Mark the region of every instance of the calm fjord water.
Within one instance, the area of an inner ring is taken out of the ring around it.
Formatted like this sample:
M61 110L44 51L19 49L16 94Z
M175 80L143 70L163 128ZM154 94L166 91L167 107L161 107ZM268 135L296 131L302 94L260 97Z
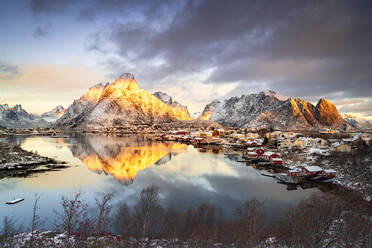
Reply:
M60 209L59 203L62 195L71 197L79 191L83 192L83 198L93 207L94 198L105 192L111 192L115 194L113 202L114 209L124 202L130 206L134 205L142 189L147 186L154 184L160 187L162 206L173 206L180 211L185 210L191 206L196 207L203 203L210 204L221 210L224 216L231 217L238 206L245 200L253 197L264 202L264 212L273 220L279 219L283 214L284 210L319 190L314 188L304 190L299 187L293 191L287 191L286 186L279 184L272 178L262 176L260 171L241 163L231 161L222 154L202 153L191 146L175 143L166 144L147 141L144 136L114 137L98 135L79 136L64 138L38 137L8 137L6 141L18 144L24 149L31 151L36 151L41 155L51 157L68 162L71 167L62 170L38 174L25 178L8 178L0 180L0 217L8 215L16 217L27 225L31 219L34 193L38 193L41 197L39 203L39 216L48 218L46 226L50 226L54 221L55 216L54 211ZM26 200L15 205L5 205L6 200L21 197Z

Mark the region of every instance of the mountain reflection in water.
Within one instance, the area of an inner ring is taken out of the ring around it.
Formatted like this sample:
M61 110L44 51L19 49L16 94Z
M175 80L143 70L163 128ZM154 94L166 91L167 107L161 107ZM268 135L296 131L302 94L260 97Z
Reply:
M122 184L131 184L139 171L143 170L153 164L159 165L171 160L172 156L187 149L187 145L176 143L153 143L140 136L129 137L125 138L98 136L86 136L80 138L80 142L71 146L70 147L74 157L78 158L92 171L101 174L102 172L113 177Z

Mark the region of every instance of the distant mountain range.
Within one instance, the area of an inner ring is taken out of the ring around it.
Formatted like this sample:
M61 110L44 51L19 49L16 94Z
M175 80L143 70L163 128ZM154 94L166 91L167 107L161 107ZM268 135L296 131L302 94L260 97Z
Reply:
M336 129L355 128L359 129L372 127L371 122L348 115L341 116L334 104L325 99L321 98L315 106L311 103L298 98L291 98L277 94L273 91L266 91L255 94L244 95L223 100L215 100L205 106L204 110L199 116L195 114L191 117L187 107L172 99L172 97L162 92L156 92L152 94L139 88L134 76L129 73L125 73L112 83L98 84L90 88L86 93L76 100L66 109L60 106L40 115L29 114L19 104L11 108L6 104L0 105L0 126L11 128L28 128L56 126L70 128L106 128L123 126L163 124L167 127L172 126L183 127L192 126L196 127L219 126L217 125L245 128L251 128L258 129L263 128L287 130L313 130L323 128L332 128Z
M40 127L44 128L52 125L50 122L40 116L35 114L31 114L24 110L20 104L16 105L13 107L9 107L8 104L0 104L0 126L12 129L29 128L36 128Z
M353 127L359 129L367 128L368 129L372 129L372 122L367 120L363 118L358 117L348 114L343 114L342 116L345 121L346 122Z
M57 122L55 121L62 116L67 110L63 106L59 105L51 110L40 115L41 118L51 123Z
M212 120L217 122L224 126L240 127L245 128L268 128L285 130L288 129L317 129L326 127L340 129L346 128L348 124L344 120L338 112L335 105L323 98L319 100L316 106L309 102L297 98L295 99L279 95L272 91L265 91L257 94L243 95L239 97L234 97L221 101L216 100L207 105L199 118L207 120Z

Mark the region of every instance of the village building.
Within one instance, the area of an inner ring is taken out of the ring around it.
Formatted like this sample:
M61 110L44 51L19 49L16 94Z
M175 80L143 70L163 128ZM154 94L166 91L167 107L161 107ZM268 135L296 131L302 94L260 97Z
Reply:
M272 151L268 151L264 153L262 157L266 160L269 161L274 158L280 158L280 155L278 153L270 152Z
M258 139L260 137L258 133L247 133L246 136L246 138L251 139Z
M322 134L336 134L336 130L330 129L325 129L327 128L323 129L319 129L319 133Z
M302 166L301 169L303 174L307 175L308 176L315 176L321 174L323 171L323 169L318 166Z
M304 149L307 144L307 143L306 139L302 138L297 138L292 144L292 148L296 148L302 150ZM306 140L306 144L305 142Z
M265 137L270 140L271 139L278 139L282 133L281 131L276 131L272 132L266 133Z
M283 164L283 160L280 158L271 158L270 160L273 165L281 166Z
M347 153L350 153L352 149L351 145L346 143L340 142L334 142L336 143L332 143L331 147L331 151Z
M304 139L300 138L299 138L295 140L292 145L292 148L296 148L302 150L305 148L305 143Z
M328 141L324 139L320 138L317 138L313 139L313 143L312 141L313 145L311 146L318 148L324 148L328 147Z
M213 136L222 137L224 136L225 132L225 130L223 129L214 129L212 133Z
M335 177L337 172L335 170L331 169L326 169L321 173L323 178L327 179L328 178L333 178Z
M277 140L277 147L280 149L290 149L292 147L292 143L291 139L287 138L288 139L281 139Z

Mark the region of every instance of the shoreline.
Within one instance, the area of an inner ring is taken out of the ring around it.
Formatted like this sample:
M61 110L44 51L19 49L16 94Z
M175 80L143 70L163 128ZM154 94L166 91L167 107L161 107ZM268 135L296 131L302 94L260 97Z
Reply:
M27 151L18 146L8 143L0 142L0 179L11 177L26 177L32 174L58 170L63 169L68 167L65 161L58 161L52 158L47 157L39 155L33 152Z

